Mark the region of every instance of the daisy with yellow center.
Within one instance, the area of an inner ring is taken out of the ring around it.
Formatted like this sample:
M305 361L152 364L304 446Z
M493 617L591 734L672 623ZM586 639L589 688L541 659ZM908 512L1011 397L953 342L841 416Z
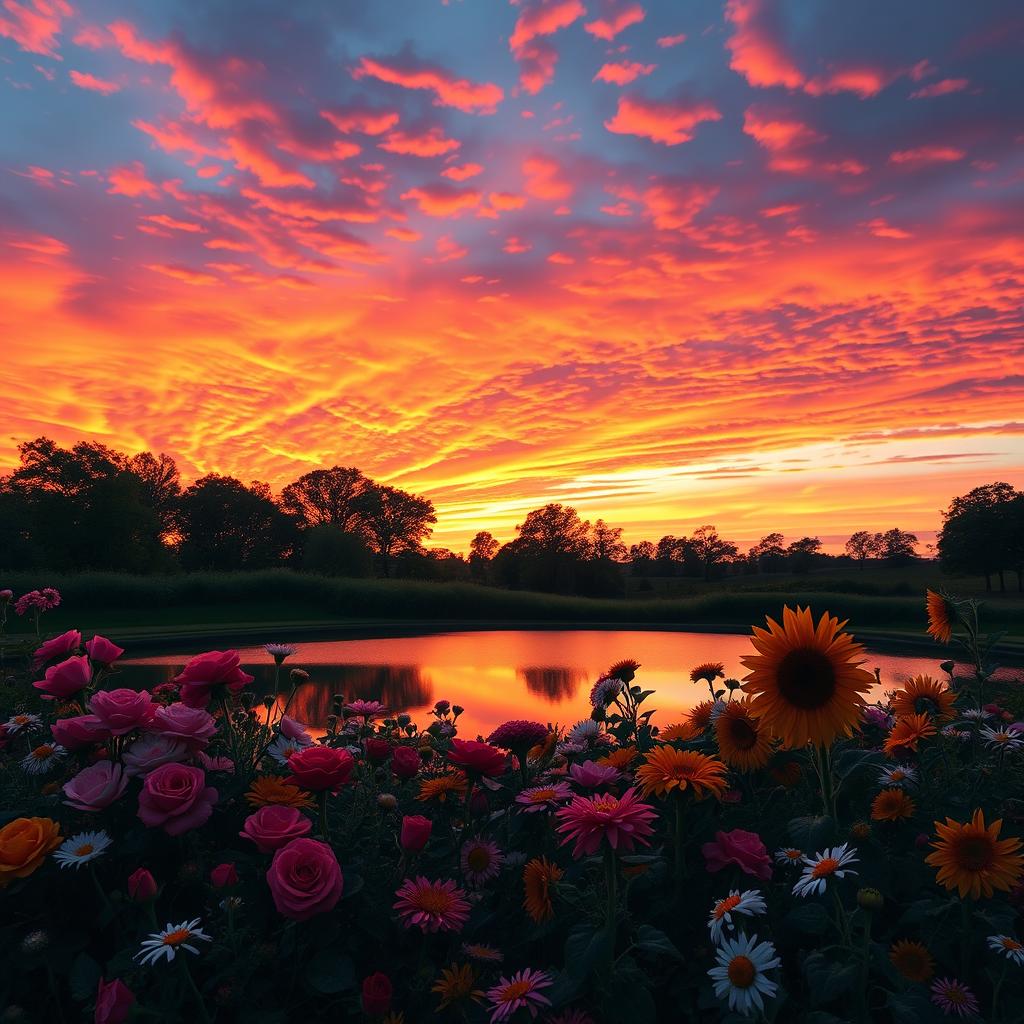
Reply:
M53 854L55 860L62 868L79 867L101 856L112 843L111 837L104 831L97 831L77 834L66 840Z
M833 878L842 879L848 874L856 876L857 872L847 866L858 860L855 851L849 850L847 843L815 854L815 858L805 857L803 873L793 888L793 894L798 896L819 895L825 891L829 880Z
M468 785L466 775L460 769L434 778L422 779L417 800L424 802L435 800L440 803L444 803L453 798L460 797L465 797Z
M13 735L24 730L36 728L41 725L41 719L39 715L26 713L20 713L13 716L5 723L6 727L6 731L8 735Z
M523 879L525 891L524 907L533 921L539 924L551 919L554 915L552 899L552 891L556 884L564 876L564 871L545 857L531 859L523 868Z
M159 959L164 958L169 962L174 960L180 948L198 956L200 951L193 943L200 941L212 941L211 937L200 929L200 919L196 918L178 925L167 924L165 930L153 933L142 942L140 950L134 957L143 965L156 963Z
M728 702L714 722L714 729L721 759L728 765L741 771L749 771L765 767L772 753L772 739L769 733L752 713L750 699L745 698Z
M909 680L895 695L892 702L893 713L898 717L904 717L915 714L925 714L934 718L936 722L950 721L957 716L954 705L955 696L946 683L934 679L928 675L918 675Z
M782 626L768 617L768 630L754 626L751 642L757 653L743 657L742 662L750 671L745 678L744 691L752 698L751 711L760 718L764 726L783 741L784 747L795 748L811 744L824 748L840 737L852 734L865 704L864 695L875 683L874 675L860 668L864 648L841 630L845 623L825 612L815 626L810 608L799 608L794 612L787 605L784 609Z
M1024 966L1024 945L1013 937L1005 935L994 935L988 937L988 944L991 949L1004 955L1019 966Z
M482 990L475 989L476 975L470 964L457 965L453 963L449 968L442 969L441 975L430 990L441 997L438 1006L439 1011L468 1000L478 1002L484 994Z
M933 959L927 948L919 942L907 940L900 940L892 945L889 952L889 958L895 970L906 980L917 983L925 983L933 976L935 964Z
M945 824L935 822L937 838L933 843L934 851L924 859L936 869L938 883L949 890L957 889L961 898L990 898L995 891L1009 891L1018 883L1024 870L1024 857L1018 852L1023 844L1016 838L999 839L1002 819L986 826L983 812L978 808L969 823L959 823L947 817Z
M716 901L710 913L708 925L712 941L717 945L721 942L724 930L734 931L733 914L751 916L765 914L767 910L766 904L759 890L750 890L744 891L732 890L726 898Z
M300 808L314 807L315 804L310 793L302 790L298 786L286 783L281 777L268 775L255 778L244 798L252 807L281 806Z
M881 821L899 822L911 818L915 812L915 804L905 792L898 788L884 789L873 799L871 810L872 820Z
M645 798L653 794L663 797L676 790L681 793L690 789L698 800L710 794L720 798L725 788L725 765L716 759L693 751L681 751L665 743L645 755L645 762L636 772L637 781Z
M928 589L926 593L926 605L928 621L927 632L936 640L947 645L951 639L954 626L958 620L958 616L956 608L952 601L944 595Z
M63 760L67 753L66 749L59 745L51 743L44 743L34 748L21 761L21 766L28 774L45 774L54 768Z
M776 863L785 866L790 866L795 865L802 866L804 857L803 850L796 848L781 848L774 853Z

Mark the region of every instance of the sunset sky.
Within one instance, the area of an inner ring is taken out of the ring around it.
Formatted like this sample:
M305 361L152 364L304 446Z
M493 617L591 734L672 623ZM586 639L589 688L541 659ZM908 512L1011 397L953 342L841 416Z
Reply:
M310 469L339 463L432 498L440 516L433 542L461 549L483 527L508 540L528 509L557 500L626 528L627 541L688 532L705 521L744 544L772 530L841 542L852 530L903 527L929 541L950 498L984 482L1024 483L1024 23L1020 2L771 0L546 0L412 0L307 2L150 0L0 1L0 470L16 463L16 444L37 435L173 454L187 480L214 470L281 486Z

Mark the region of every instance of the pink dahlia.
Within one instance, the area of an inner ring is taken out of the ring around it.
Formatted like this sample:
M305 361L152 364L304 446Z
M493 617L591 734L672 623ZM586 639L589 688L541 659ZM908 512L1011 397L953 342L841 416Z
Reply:
M527 813L544 811L572 798L573 791L567 782L559 782L551 784L535 786L521 791L516 798L516 803L523 805L522 810Z
M360 699L348 703L344 705L344 709L352 715L363 717L364 719L368 720L380 714L386 710L385 706L379 701L369 701Z
M556 811L560 823L556 831L565 834L562 844L575 840L573 856L577 858L595 853L605 838L613 850L632 851L636 842L649 846L646 838L653 833L652 821L658 817L653 807L639 800L635 788L630 788L619 797L609 794L598 794L591 797L575 796L569 806Z
M478 741L454 739L448 753L449 762L462 768L468 772L472 772L482 776L493 777L503 773L507 763L507 755L497 748Z
M569 773L573 782L585 789L595 789L616 782L622 778L622 772L618 769L611 765L602 765L592 760L588 760L583 763L570 765Z
M525 720L512 720L504 723L496 728L488 738L488 743L500 748L514 752L525 751L543 742L547 738L548 732L547 727L539 723Z
M464 891L451 880L441 881L431 881L424 877L406 879L396 893L397 899L394 906L406 928L418 927L425 932L451 931L456 932L460 931L468 918L470 909Z
M931 1001L941 1008L944 1014L963 1017L974 1016L978 1011L978 1001L968 986L956 979L950 978L942 978L935 981L931 987Z
M771 860L767 850L758 834L740 829L734 829L729 832L717 831L714 841L702 845L702 852L705 858L707 870L713 874L732 864L736 865L745 873L764 880L770 879L772 874Z
M521 1008L528 1009L532 1018L536 1018L541 1007L551 1006L550 1000L540 994L540 990L552 986L553 980L547 973L528 968L513 974L510 979L502 976L497 984L485 993L491 1004L491 1024L508 1020Z

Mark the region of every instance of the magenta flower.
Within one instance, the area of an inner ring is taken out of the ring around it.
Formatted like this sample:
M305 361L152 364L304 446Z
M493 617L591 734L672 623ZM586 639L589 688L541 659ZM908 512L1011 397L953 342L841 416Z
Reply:
M567 782L559 782L551 784L535 786L521 791L516 798L516 803L522 805L522 810L526 813L533 813L550 809L565 801L570 800L573 796L573 791Z
M978 1013L978 1004L976 998L967 985L953 978L942 978L936 980L931 987L931 1001L941 1008L944 1014L962 1017L973 1016Z
M153 721L157 708L147 690L138 691L125 688L96 692L89 702L89 708L111 732L115 736L124 735L135 730L149 727Z
M496 728L489 736L487 742L497 747L514 752L525 751L541 743L547 738L548 732L547 727L536 722L521 720L513 720L504 723Z
M460 861L463 873L468 884L474 888L478 888L498 875L505 858L495 843L478 838L471 838L462 845Z
M70 630L61 635L46 641L33 653L33 667L37 668L50 661L66 658L79 648L81 641L81 633L77 630Z
M63 785L63 791L66 797L65 803L79 810L89 812L98 812L108 807L123 794L128 784L129 779L123 766L119 763L103 760L85 768Z
M192 751L206 748L210 740L217 732L217 722L206 710L189 706L181 702L176 702L156 710L150 730L169 738L181 740Z
M614 783L622 778L622 771L610 765L602 765L592 760L588 760L584 763L571 765L569 772L573 782L585 789L594 789Z
M531 1018L535 1018L541 1008L551 1005L551 1001L541 994L539 990L552 986L553 980L547 973L528 968L513 974L510 979L502 976L497 984L485 993L491 1004L491 1024L509 1020L520 1008L525 1008L530 1012Z
M205 773L199 768L169 762L157 768L147 776L139 797L138 816L147 827L162 827L168 835L177 836L206 823L218 798L217 789L206 786Z
M406 928L419 927L423 932L460 931L469 917L469 905L464 891L451 880L431 881L424 877L412 879L406 879L396 893L397 899L394 906Z
M92 679L92 669L88 657L82 655L70 657L63 661L46 669L44 675L44 679L33 682L33 687L40 691L44 700L66 700L74 696L89 685Z
M222 687L234 695L254 681L254 677L241 669L238 651L213 651L201 654L191 659L173 681L180 686L180 700L192 708L206 708L217 689Z
M368 720L380 714L386 710L385 706L378 701L369 701L360 699L348 703L344 705L344 709L348 711L353 715L362 717Z
M85 644L85 649L90 659L96 664L108 667L118 660L125 650L102 636L96 635Z
M104 741L110 738L111 732L96 715L82 715L57 720L52 723L51 732L55 741L70 750L77 750L95 743Z
M560 822L557 831L565 834L561 844L576 840L572 855L576 858L596 853L604 839L613 850L631 852L637 842L648 846L647 837L653 833L651 822L658 817L652 806L640 801L634 788L629 788L620 798L610 794L598 794L592 797L574 796L570 805L557 811L556 815Z
M715 841L703 844L702 849L708 871L713 873L721 870L730 864L735 864L745 873L765 880L770 879L772 874L771 860L763 843L757 834L740 829L735 829L729 832L716 831Z

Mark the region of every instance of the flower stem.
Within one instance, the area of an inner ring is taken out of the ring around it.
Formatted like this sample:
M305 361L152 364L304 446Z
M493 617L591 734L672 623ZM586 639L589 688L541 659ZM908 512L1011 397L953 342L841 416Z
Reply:
M609 943L610 957L614 956L617 919L617 869L615 852L609 847L605 847L605 877L607 893L606 926L609 933Z
M205 1024L210 1024L210 1018L206 1010L205 1001L190 972L188 966L184 953L182 953L179 959L182 966L182 970L188 987L194 995L201 1021Z

